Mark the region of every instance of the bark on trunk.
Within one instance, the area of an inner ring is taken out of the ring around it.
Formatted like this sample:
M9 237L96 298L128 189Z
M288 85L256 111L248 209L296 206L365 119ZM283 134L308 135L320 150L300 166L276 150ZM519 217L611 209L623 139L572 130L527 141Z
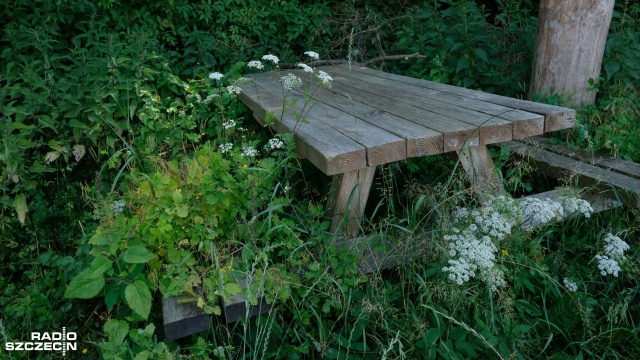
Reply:
M530 92L530 98L535 94L541 94L545 96L560 93L570 96L572 100L570 105L593 104L596 96L595 91L586 91L589 78L598 79L600 72L605 45L614 7L614 0L542 0L540 7L538 31L535 50Z

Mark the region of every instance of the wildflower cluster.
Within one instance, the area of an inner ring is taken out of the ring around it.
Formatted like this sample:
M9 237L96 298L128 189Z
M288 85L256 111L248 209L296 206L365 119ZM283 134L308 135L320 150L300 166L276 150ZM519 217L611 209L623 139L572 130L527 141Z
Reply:
M570 292L576 292L578 288L577 284L569 279L568 278L564 278L563 281L563 283L566 289Z
M318 71L317 78L320 79L322 85L327 87L331 87L331 81L333 80L331 76L327 73L323 71Z
M524 219L530 220L528 227L541 225L563 217L565 213L580 213L588 217L593 211L589 203L581 199L563 197L558 200L529 198L519 201L505 196L489 197L482 208L471 210L464 208L458 208L453 213L454 226L451 233L444 236L450 258L447 266L441 269L448 274L449 279L459 284L463 284L477 275L494 290L505 284L503 272L495 262L499 243L512 233L513 228ZM509 250L502 250L503 255L507 255ZM620 244L611 240L612 244Z
M271 150L275 150L280 149L282 148L284 144L282 140L277 138L273 138L269 140L267 145L267 149Z
M254 68L259 70L264 68L264 66L260 61L256 60L251 60L247 65L247 67Z
M125 205L125 201L123 200L116 200L111 206L111 210L112 210L114 215L117 215L123 212Z
M302 85L302 80L298 77L291 73L288 73L279 80L283 83L283 88L287 91L297 88Z
M232 149L233 145L232 143L224 143L226 144L221 144L219 147L220 150L222 154L226 153Z
M240 94L242 90L240 87L233 85L229 85L231 86L227 86L226 88L230 95L231 94Z
M605 244L603 253L596 255L595 258L598 262L598 268L602 276L611 275L617 277L621 269L620 264L625 258L624 252L629 250L630 246L620 238L608 232L604 239Z
M273 55L267 54L269 55L264 55L262 58L262 60L264 60L272 62L274 64L278 64L279 60L279 58Z
M231 119L227 121L223 123L222 122L222 126L226 129L235 128L236 124L235 120Z
M213 72L208 75L209 79L214 80L220 80L222 79L224 75L218 72Z
M255 149L251 147L247 147L243 149L243 152L239 155L242 157L255 157L257 154L258 156L258 151Z

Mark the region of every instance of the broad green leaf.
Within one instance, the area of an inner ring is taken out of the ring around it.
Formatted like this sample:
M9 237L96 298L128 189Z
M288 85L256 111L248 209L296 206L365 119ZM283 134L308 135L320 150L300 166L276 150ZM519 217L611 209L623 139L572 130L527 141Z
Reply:
M242 290L242 288L236 283L228 283L224 285L224 291L229 294L234 295L235 295L241 292Z
M63 153L67 153L67 148L62 145L59 141L55 140L52 140L48 142L49 147L56 151Z
M70 298L89 299L94 297L101 291L105 284L104 277L100 274L96 276L95 272L91 268L87 268L74 277L67 288L64 295L65 298Z
M129 330L129 326L128 323L122 320L111 319L105 323L104 327L104 331L107 335L111 344L115 345L119 345L123 343L126 336Z
M45 159L48 164L58 159L61 154L60 152L56 151L52 151L50 152L49 152L45 155Z
M113 262L104 256L100 255L95 258L89 268L85 269L73 278L66 290L64 296L66 298L76 298L87 299L95 297L105 285L103 273L105 272L113 267Z
M189 214L189 209L187 205L181 205L176 207L176 211L178 216L182 218L184 218L188 216Z
M135 245L128 248L125 252L123 259L125 262L135 264L145 263L155 258L157 256L150 252L147 248L142 245Z
M125 299L127 303L134 312L146 320L148 317L150 312L152 299L150 291L148 287L142 280L137 280L126 287L125 292Z
M173 192L172 197L175 204L178 204L182 202L183 201L183 197L181 192L180 189L178 189Z
M18 215L18 218L21 224L24 224L26 216L26 214L28 211L28 207L26 201L26 197L25 195L21 193L16 195L13 201L13 205Z
M106 308L107 306L107 311L110 312L113 308L117 302L120 292L120 288L115 282L111 282L105 286L105 297L104 297Z

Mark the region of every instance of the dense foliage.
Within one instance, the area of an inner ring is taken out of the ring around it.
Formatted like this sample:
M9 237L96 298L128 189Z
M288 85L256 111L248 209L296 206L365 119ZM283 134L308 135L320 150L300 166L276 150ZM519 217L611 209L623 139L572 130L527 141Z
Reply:
M327 179L295 155L293 136L277 136L256 124L234 93L248 62L275 53L282 62L298 62L305 51L314 50L325 59L365 60L382 55L420 53L420 58L376 63L386 71L518 97L527 94L538 3L529 0L481 1L297 1L170 0L28 1L0 1L0 103L2 123L0 142L0 339L4 342L27 340L31 331L57 331L64 326L80 334L78 355L96 358L283 358L517 358L632 357L640 352L638 210L625 208L559 223L553 221L534 231L515 230L496 242L495 263L504 276L505 287L474 280L461 284L451 281L451 237L462 225L449 222L447 214L476 206L452 160L435 156L382 167L375 179L382 195L372 200L366 230L387 242L425 241L432 251L419 260L388 271L359 275L356 255L335 247L322 214ZM579 110L579 127L558 137L581 147L640 162L640 81L639 5L617 1L601 75L590 84L599 91L597 104ZM163 341L160 300L172 295L186 295L212 317L212 329L179 341ZM512 164L505 149L492 149L514 195L541 190L547 184L523 164ZM221 301L241 292L254 305L262 292L271 307L267 314L225 326ZM598 256L610 256L613 234L630 244L616 277L599 268ZM4 352L0 357L29 358L29 352ZM562 93L546 101L563 103Z

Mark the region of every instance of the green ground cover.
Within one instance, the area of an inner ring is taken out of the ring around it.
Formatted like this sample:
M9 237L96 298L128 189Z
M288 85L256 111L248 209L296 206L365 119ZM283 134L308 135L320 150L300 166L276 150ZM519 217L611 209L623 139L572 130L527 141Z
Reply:
M592 215L578 214L561 223L553 219L560 212L576 212L580 203L530 203L518 210L507 197L480 211L453 159L435 156L381 167L375 177L376 196L370 200L363 230L397 243L425 239L431 251L419 261L367 275L357 273L355 256L335 247L322 213L328 178L295 155L292 137L277 135L257 125L235 94L244 74L276 68L264 55L275 54L282 64L310 60L303 52L313 49L323 59L365 60L381 55L419 52L425 57L376 64L386 71L517 97L527 96L538 3L530 0L495 1L489 9L474 1L232 1L119 1L18 1L0 3L3 22L0 38L0 105L2 112L0 203L0 338L3 343L28 340L32 331L59 331L63 326L79 335L78 348L70 358L144 359L179 358L368 358L632 358L640 352L638 209L623 208ZM597 104L578 110L578 128L557 134L557 140L640 163L640 78L639 7L633 2L617 2L604 59L602 76L591 85L599 91ZM189 295L212 317L211 330L176 341L164 341L160 300L171 295ZM549 189L558 184L536 175L525 163L513 163L506 149L490 149L513 197ZM270 312L226 326L221 316L221 300L240 291L255 304L257 290L264 291ZM532 212L551 214L548 223L534 229L521 229L519 223ZM60 358L60 353L7 351L1 348L0 358ZM237 283L252 278L252 286L243 291ZM562 94L541 100L563 104ZM259 59L264 69L248 65Z

